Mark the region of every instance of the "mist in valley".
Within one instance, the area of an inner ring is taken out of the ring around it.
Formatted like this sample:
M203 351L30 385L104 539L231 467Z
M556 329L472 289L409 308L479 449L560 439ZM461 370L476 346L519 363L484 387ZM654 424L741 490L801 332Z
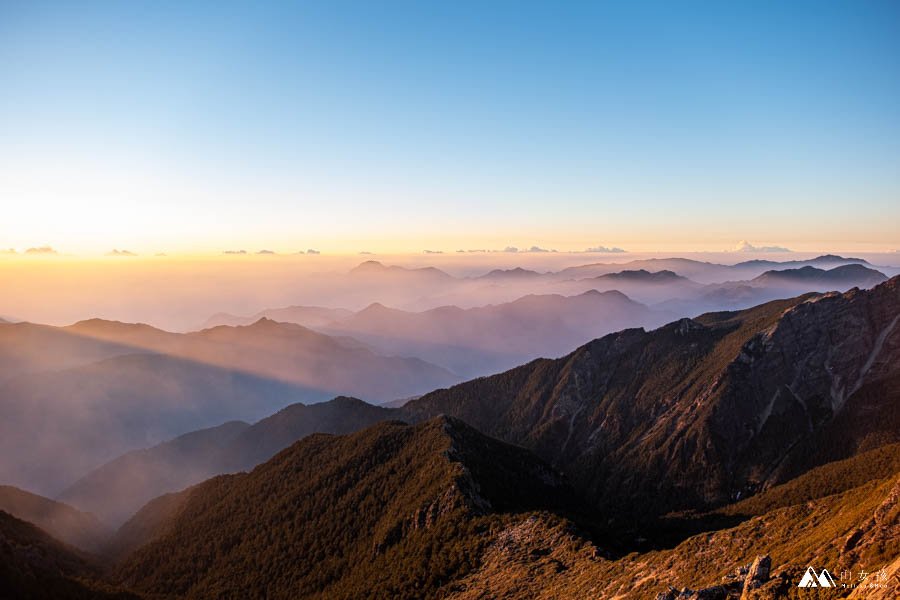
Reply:
M747 261L711 262L712 257L586 255L479 256L425 260L421 257L399 257L396 263L364 257L249 257L175 261L165 267L155 259L123 269L118 262L81 265L90 284L71 289L69 280L42 281L58 273L59 265L44 261L10 297L4 314L48 317L48 323L96 311L91 318L62 326L24 321L0 323L0 460L0 483L64 499L116 526L145 501L230 470L252 467L256 463L223 460L227 445L246 428L292 405L300 409L344 395L391 407L435 389L510 369L538 358L561 356L596 338L630 328L652 329L680 318L710 311L736 310L778 298L876 285L897 270L856 258L791 256ZM328 422L306 415L310 429L288 427L282 445L313 431L350 431L344 414ZM50 285L68 301L49 306L27 304L26 294ZM360 425L385 417L361 409ZM278 445L256 456L260 462L282 447ZM172 325L169 331L147 323Z

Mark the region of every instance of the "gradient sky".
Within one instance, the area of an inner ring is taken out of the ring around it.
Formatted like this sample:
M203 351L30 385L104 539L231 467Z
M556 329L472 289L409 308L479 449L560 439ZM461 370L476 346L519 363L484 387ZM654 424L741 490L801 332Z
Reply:
M48 245L72 253L101 253L116 247L141 252L214 252L234 248L339 252L541 246L569 250L602 244L637 249L726 249L741 239L802 249L898 249L900 240L900 3L820 2L684 2L574 3L476 2L168 3L158 2L0 3L0 248Z

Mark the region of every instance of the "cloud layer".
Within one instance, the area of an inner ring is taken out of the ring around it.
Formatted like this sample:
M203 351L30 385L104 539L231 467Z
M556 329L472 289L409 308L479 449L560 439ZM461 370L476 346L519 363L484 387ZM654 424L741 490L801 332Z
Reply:
M751 252L768 253L784 253L791 252L791 250L787 248L779 246L754 246L745 240L741 240L732 250L732 252L746 252L753 253Z

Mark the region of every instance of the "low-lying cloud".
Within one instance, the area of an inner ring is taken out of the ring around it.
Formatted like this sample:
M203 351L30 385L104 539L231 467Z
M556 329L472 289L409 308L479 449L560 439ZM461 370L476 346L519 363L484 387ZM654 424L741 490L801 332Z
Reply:
M58 254L56 250L49 246L38 247L28 248L25 252L25 254L34 255L53 255Z
M784 253L791 252L791 250L785 247L777 246L754 246L745 240L741 240L732 250L732 252L744 252L775 253Z
M586 253L624 253L627 251L619 247L609 247L598 245L598 246L586 248L583 252Z

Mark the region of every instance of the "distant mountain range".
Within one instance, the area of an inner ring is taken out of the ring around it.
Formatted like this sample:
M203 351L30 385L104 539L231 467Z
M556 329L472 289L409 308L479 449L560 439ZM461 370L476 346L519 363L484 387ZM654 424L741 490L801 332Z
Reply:
M175 452L167 445L123 457L97 470L60 497L81 508L118 520L155 494L179 489L157 473L183 472L182 483L195 483L208 475L251 468L293 441L313 432L345 433L390 417L413 421L450 413L490 434L530 448L569 474L591 500L606 510L638 509L642 514L661 514L670 510L714 506L763 489L818 464L852 455L859 448L898 440L894 422L885 417L896 392L895 356L899 277L868 292L803 296L733 313L713 313L694 320L683 319L651 332L633 329L602 337L558 360L539 360L495 376L481 378L419 397L398 409L372 407L356 400L342 398L312 406L294 405L217 443L203 453ZM141 492L111 511L108 503L141 472L145 485ZM871 401L882 403L887 412L875 420ZM822 342L843 326L848 328L838 341ZM782 356L789 351L794 369L784 369ZM840 412L845 425L836 429L834 418ZM817 452L822 435L830 440Z
M687 294L670 293L670 298L654 304L654 309L687 316L699 314L705 311L730 310L744 308L787 296L809 292L846 291L855 287L869 288L888 279L882 272L858 264L850 264L828 269L822 269L810 266L778 270L769 270L749 280L711 284L690 289Z
M817 288L831 286L838 290L847 286L869 288L888 279L883 273L859 264L851 264L824 270L809 266L793 269L767 271L752 280L753 285L772 287L805 287L813 284Z
M27 597L50 586L57 598L132 593L142 597L397 598L719 598L764 599L796 596L799 579L809 567L866 569L881 587L836 590L841 597L888 599L900 594L900 348L900 276L866 289L804 294L747 308L680 319L650 331L634 327L602 336L557 359L539 359L498 374L431 391L393 409L342 397L322 404L292 406L254 424L228 422L218 431L199 431L143 452L130 453L89 474L65 494L74 506L89 503L120 518L139 502L137 493L120 504L103 500L139 480L144 495L206 476L254 467L251 471L218 476L150 500L127 521L93 559L59 543L19 518L0 511L0 577L17 596ZM869 277L871 269L804 271L742 281L740 287L767 288L793 281ZM198 335L206 343L228 343L239 330Z
M575 296L547 295L529 295L512 302L469 309L447 306L416 313L388 308L380 304L374 304L341 321L333 323L322 330L331 335L351 336L385 353L420 357L467 377L490 374L542 356L557 356L588 340L623 327L654 326L665 322L665 317L615 291L602 293L591 290Z
M234 419L254 421L293 402L317 402L345 393L377 401L407 397L456 382L460 379L446 370L416 358L398 358L377 354L359 343L330 337L292 324L281 324L265 319L246 327L219 327L190 334L175 334L148 327L93 319L63 329L25 323L0 325L0 357L12 357L0 372L0 452L8 458L0 463L0 481L44 493L56 493L90 470L128 450L145 447L195 429Z
M263 310L249 317L241 317L225 313L218 313L214 315L204 323L201 329L208 329L222 325L231 326L249 325L265 318L273 321L295 323L310 328L322 327L347 318L354 313L345 309L334 309L319 307L291 306L283 308Z
M835 255L824 255L811 259L786 261L756 260L744 261L731 265L727 265L683 258L656 258L636 260L623 263L598 263L568 268L552 275L556 277L582 279L627 270L644 270L653 272L667 270L701 283L721 283L726 281L752 279L767 271L793 269L809 266L821 269L829 269L850 264L857 264L865 266L871 266L867 261L857 258L847 258Z
M617 291L602 293L589 289L572 296L556 294L528 295L510 302L466 309L453 306L444 306L420 312L405 311L374 303L357 312L304 307L265 310L248 318L219 314L207 323L240 323L264 315L308 326L339 340L351 339L383 354L416 357L441 366L463 377L474 377L497 372L538 357L557 356L590 339L624 327L655 326L665 322L670 315L653 311Z
M488 290L487 296L505 297L514 292L528 292L515 300L467 308L448 305L421 311L401 310L376 302L359 311L298 306L264 310L248 318L219 313L206 323L246 323L258 318L281 319L307 326L339 339L351 338L383 354L416 357L441 366L465 378L491 374L539 357L556 357L585 342L615 330L634 327L654 327L679 317L697 315L704 312L741 309L775 299L807 292L845 291L853 287L868 288L887 279L884 274L861 264L865 261L829 255L806 261L777 262L758 260L727 266L682 259L652 259L625 263L631 266L679 268L693 274L718 273L723 278L739 275L755 275L751 279L702 284L672 270L625 269L596 275L614 265L596 264L543 274L523 269L494 270L481 277L460 280L428 269L407 270L369 261L353 271L377 278L379 273L390 273L389 277L426 278L462 285L459 295L476 297ZM827 271L806 263L823 266L842 264Z
M302 309L290 317L262 310L273 305L261 305L252 313L234 313L233 309L197 326L198 329L220 324L249 324L264 316L277 321L289 321L314 328L322 325L320 316L313 313L301 314L303 307L317 307L309 310L328 311L335 307L357 311L375 303L410 312L420 312L444 306L455 306L465 309L511 302L523 296L557 294L571 296L593 288L602 291L617 289L636 301L650 305L673 298L635 286L634 290L602 286L594 288L575 285L572 282L625 271L671 272L702 285L719 284L731 281L749 281L767 271L800 268L804 266L827 269L850 264L858 264L881 271L888 276L900 275L900 267L874 266L859 258L825 255L816 258L790 261L752 260L729 265L676 257L586 264L555 271L541 272L520 267L494 269L482 274L454 275L433 267L402 267L368 260L348 272L318 273L302 280L302 286L295 282L287 286L291 288L290 303ZM675 315L700 314L701 311ZM341 315L336 315L335 321L343 320ZM636 289L646 295L635 294Z

